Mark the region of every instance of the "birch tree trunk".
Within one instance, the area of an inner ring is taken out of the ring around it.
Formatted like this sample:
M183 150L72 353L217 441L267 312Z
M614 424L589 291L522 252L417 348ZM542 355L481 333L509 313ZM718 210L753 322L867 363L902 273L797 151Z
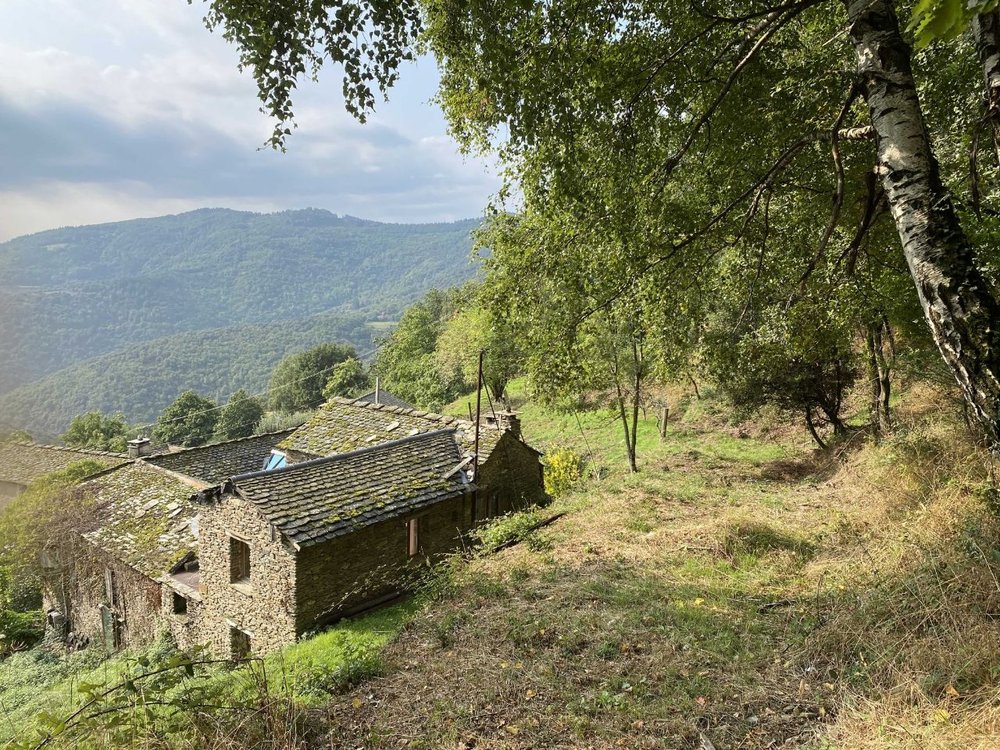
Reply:
M989 13L976 16L973 21L973 28L978 56L983 68L987 116L992 127L994 150L1000 165L1000 12L993 11Z
M910 50L901 35L893 4L888 0L845 0L851 35L858 61L858 71L877 136L878 168L903 247L904 254L934 340L956 378L993 451L1000 448L1000 335L1000 305L975 265L974 250L961 227L950 196L942 182L920 106L911 68Z

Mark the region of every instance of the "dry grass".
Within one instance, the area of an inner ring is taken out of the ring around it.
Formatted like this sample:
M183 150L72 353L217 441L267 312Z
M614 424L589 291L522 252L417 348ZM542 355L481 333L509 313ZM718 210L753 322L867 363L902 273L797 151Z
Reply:
M459 567L449 580L449 595L417 617L386 654L387 674L328 706L331 747L437 748L620 747L697 748L705 736L718 748L986 748L1000 745L1000 627L995 619L1000 612L1000 527L984 503L985 463L957 421L942 417L927 394L913 393L897 434L876 446L856 441L832 458L815 454L798 430L759 423L732 427L703 402L675 423L668 441L646 440L645 472L633 477L616 471L559 502L567 516L522 545Z

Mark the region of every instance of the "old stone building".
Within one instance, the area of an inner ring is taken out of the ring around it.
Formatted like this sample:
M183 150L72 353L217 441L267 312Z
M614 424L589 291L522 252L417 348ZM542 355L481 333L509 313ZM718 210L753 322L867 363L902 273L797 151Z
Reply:
M118 454L20 442L0 442L0 510L4 507L15 497L25 490L30 483L47 474L65 469L70 464L84 460L95 461L109 468L127 462L127 456Z
M78 491L87 494L95 519L81 521L91 528L82 535L82 546L71 551L53 550L46 556L59 562L58 584L49 592L47 604L51 619L73 634L75 640L98 640L110 649L150 642L160 630L168 629L182 648L202 642L197 629L201 604L198 567L198 506L191 502L192 496L231 475L261 468L276 443L288 435L290 430L144 458L122 465L82 483Z
M334 399L299 429L139 459L86 482L82 490L93 493L102 521L83 538L93 554L77 556L52 607L76 633L102 640L109 648L144 642L167 628L182 647L206 642L220 657L267 653L294 641L301 633L404 593L427 563L459 547L466 532L485 519L544 499L540 454L523 442L513 414L483 421L477 443L475 424L462 420L367 400Z
M198 485L139 460L85 481L78 489L89 501L80 505L93 507L94 518L79 520L87 528L78 548L49 550L48 558L57 561L58 576L49 593L47 605L51 622L63 622L75 642L100 641L111 651L122 646L146 643L153 639L164 623L161 618L162 598L160 578L172 572L193 556L197 546L197 516L189 498L203 484Z

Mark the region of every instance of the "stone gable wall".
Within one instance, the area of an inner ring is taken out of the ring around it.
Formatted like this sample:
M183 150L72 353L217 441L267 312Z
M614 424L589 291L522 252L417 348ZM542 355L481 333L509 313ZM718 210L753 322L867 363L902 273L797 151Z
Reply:
M482 520L493 515L502 515L511 511L522 510L545 501L542 463L538 455L509 433L505 433L479 471L480 495L476 518ZM490 496L496 496L491 506Z
M296 596L295 552L250 503L234 495L224 495L218 502L205 507L200 514L199 537L200 593L202 597L198 628L200 638L217 657L231 657L231 627L250 633L252 653L258 654L268 653L294 641L296 636L295 604ZM230 583L230 539L231 535L249 543L251 572L250 585Z
M425 569L427 561L438 559L445 553L454 551L461 547L461 535L470 527L472 494L441 502L419 513L392 519L316 546L303 549L298 555L297 630L301 633L333 619L339 614L389 595L407 590ZM411 518L419 518L419 554L411 559L408 553L408 532L407 521Z

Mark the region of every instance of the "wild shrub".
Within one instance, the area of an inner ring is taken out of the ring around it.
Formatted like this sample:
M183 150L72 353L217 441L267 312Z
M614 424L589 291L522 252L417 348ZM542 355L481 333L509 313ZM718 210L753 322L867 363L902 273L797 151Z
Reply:
M19 612L8 609L0 609L0 658L17 651L29 648L41 640L44 633L43 616L40 611Z
M583 469L583 459L580 454L568 447L559 447L548 452L545 459L545 471L544 484L546 493L553 498L558 498L570 490L582 477Z

